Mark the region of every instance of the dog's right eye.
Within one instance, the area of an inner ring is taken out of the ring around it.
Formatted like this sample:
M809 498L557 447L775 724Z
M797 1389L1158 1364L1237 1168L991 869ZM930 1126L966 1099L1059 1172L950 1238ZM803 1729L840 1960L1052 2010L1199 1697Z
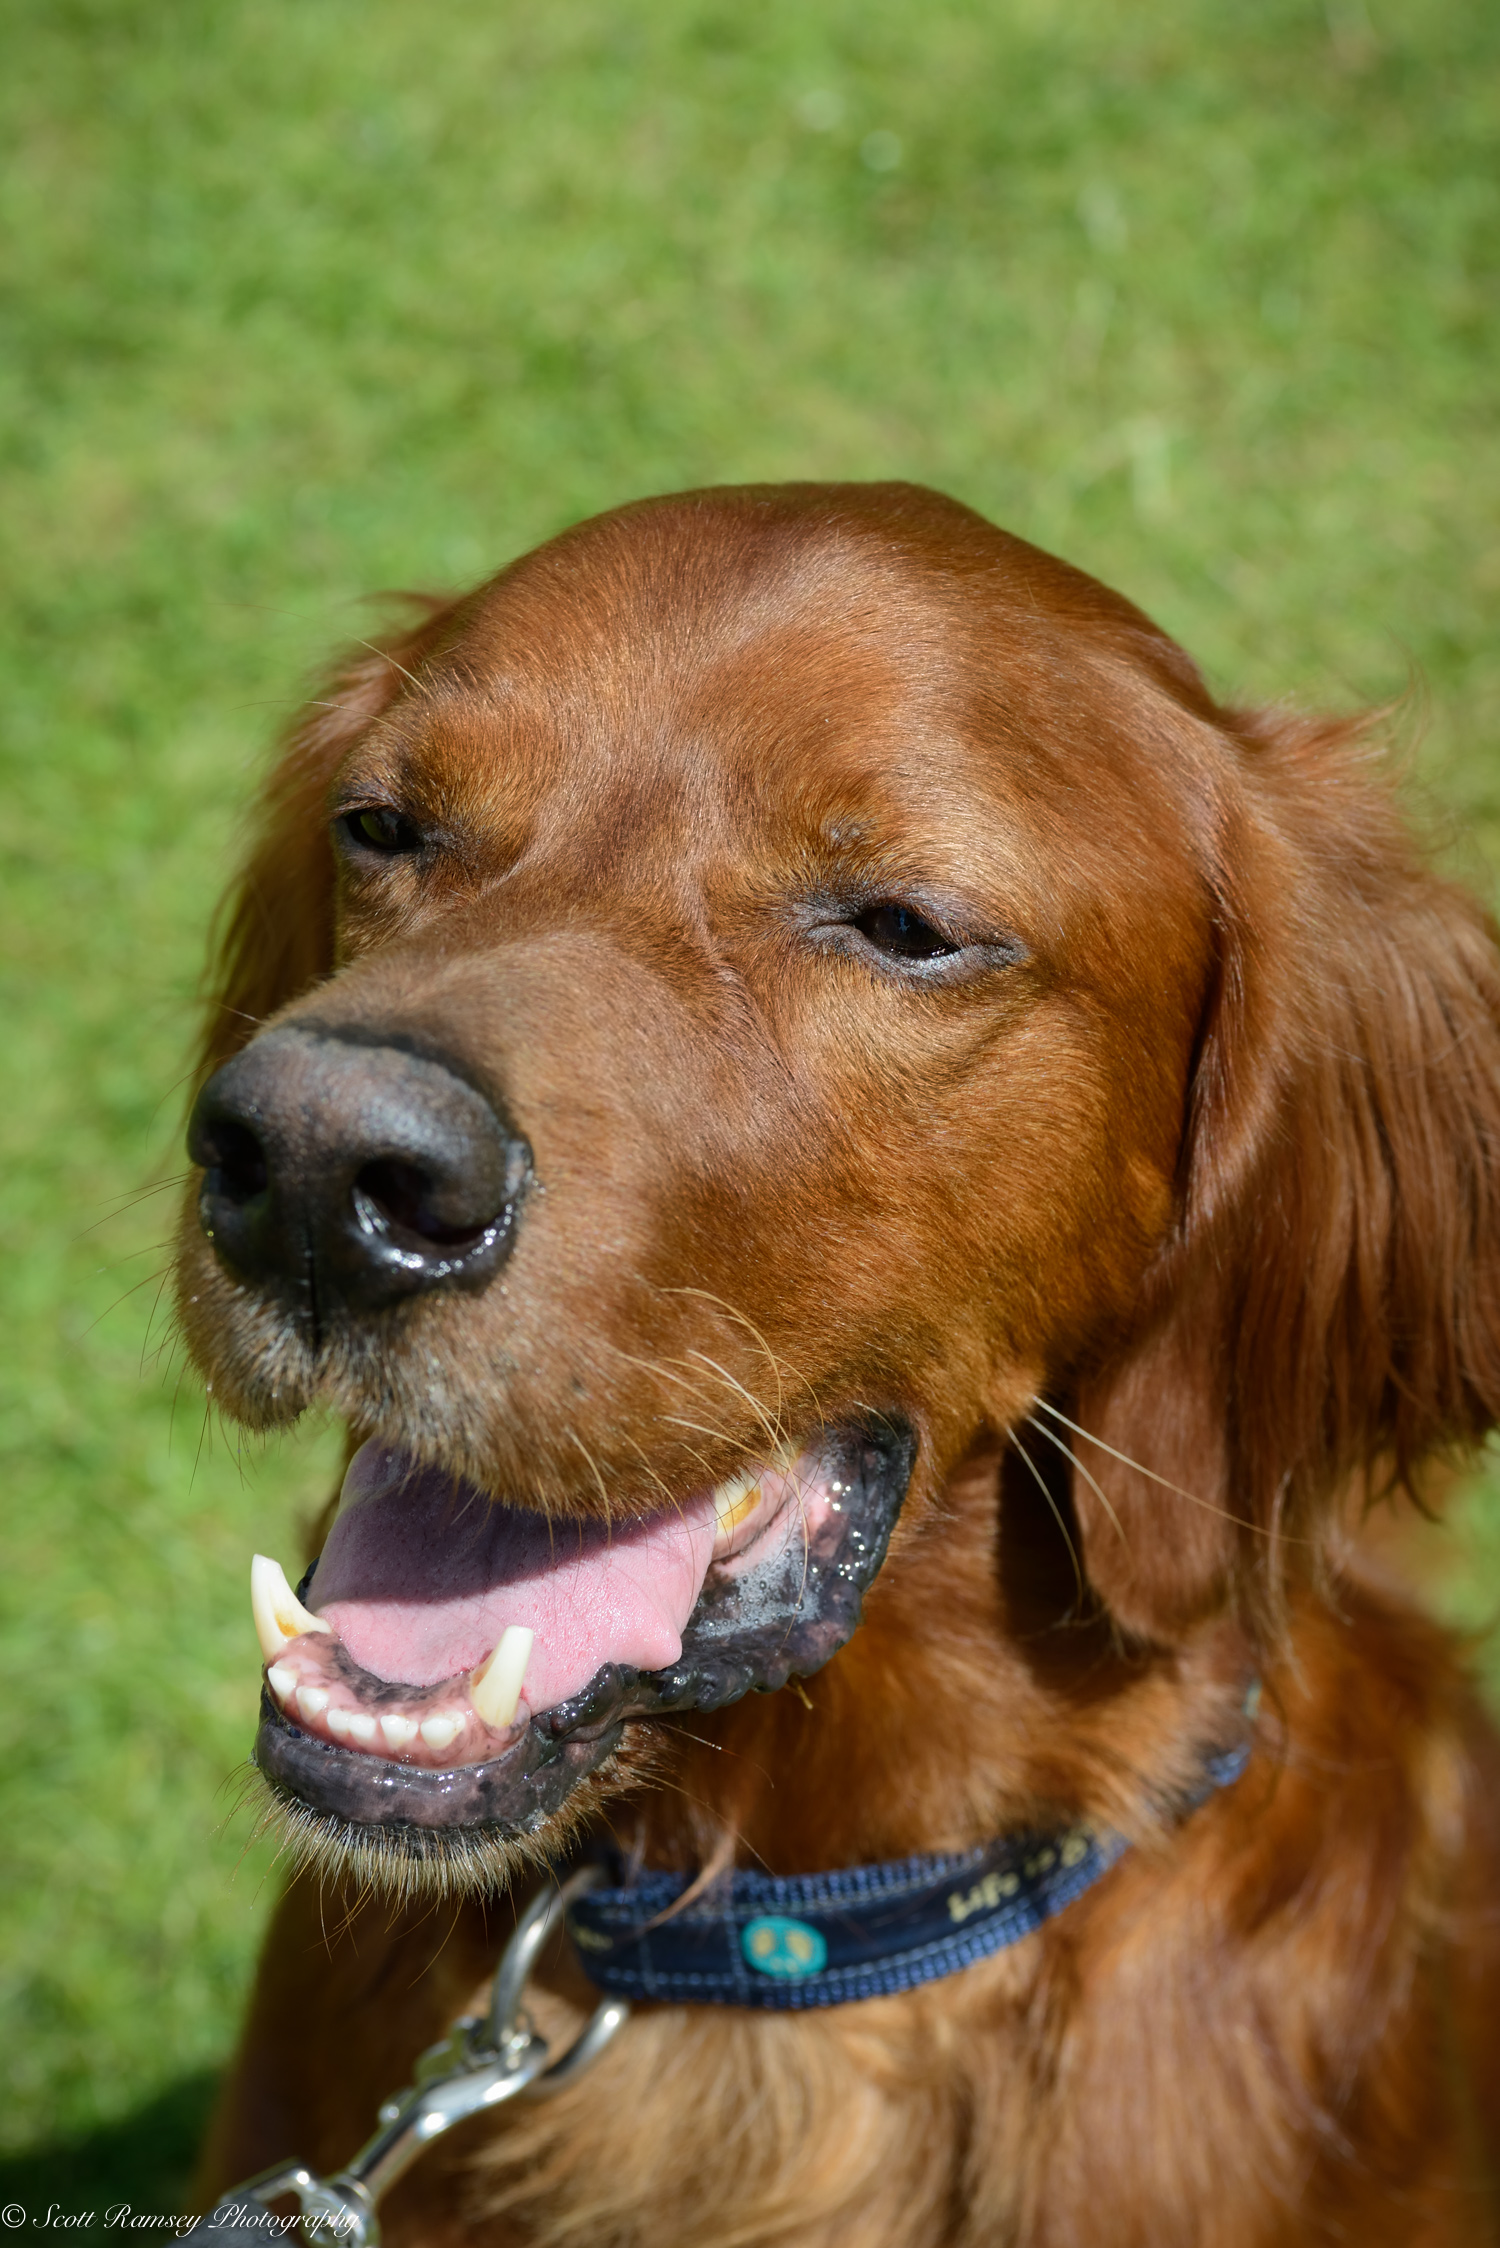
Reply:
M891 903L883 903L867 909L855 918L853 925L867 941L878 950L894 958L917 962L925 962L954 955L961 949L930 923L907 906Z
M339 822L349 840L359 847L389 856L413 852L421 848L423 840L421 833L411 821L389 806L370 806L346 813Z

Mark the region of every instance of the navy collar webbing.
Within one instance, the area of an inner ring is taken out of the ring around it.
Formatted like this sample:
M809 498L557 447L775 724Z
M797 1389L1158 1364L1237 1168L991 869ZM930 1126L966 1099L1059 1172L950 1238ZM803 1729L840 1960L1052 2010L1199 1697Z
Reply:
M572 1903L566 1920L587 1975L607 1993L638 2000L796 2010L903 1992L973 1964L1031 1934L1100 1879L1130 1846L1120 1835L1081 1822L1053 1834L1006 1836L966 1852L923 1856L808 1875L767 1876L736 1869L678 1914L663 1918L690 1883L685 1873L645 1873L626 1886L596 1889ZM1244 1742L1205 1759L1203 1785L1180 1807L1186 1812L1241 1776L1250 1756Z

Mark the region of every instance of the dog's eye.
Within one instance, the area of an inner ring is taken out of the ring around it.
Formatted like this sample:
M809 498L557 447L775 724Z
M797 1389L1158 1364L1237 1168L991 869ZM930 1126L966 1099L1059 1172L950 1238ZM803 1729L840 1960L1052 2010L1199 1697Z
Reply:
M909 908L898 904L885 903L868 908L855 918L852 925L876 948L889 956L912 961L927 961L956 954L961 948L950 941L935 927Z
M387 806L371 806L347 813L340 822L349 838L357 845L388 855L414 852L421 847L423 839L417 827L400 813Z

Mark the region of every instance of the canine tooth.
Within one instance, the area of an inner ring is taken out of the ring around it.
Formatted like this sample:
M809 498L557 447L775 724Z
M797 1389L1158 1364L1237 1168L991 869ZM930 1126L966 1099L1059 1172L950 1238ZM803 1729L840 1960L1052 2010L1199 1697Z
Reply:
M284 1703L290 1699L297 1686L297 1671L286 1663L274 1663L267 1670L267 1680L276 1696Z
M332 1626L306 1609L293 1593L280 1563L269 1557L258 1555L252 1557L251 1578L252 1613L257 1636L266 1662L274 1662L292 1639L311 1631L331 1634Z
M763 1493L759 1476L749 1471L742 1471L717 1488L713 1496L718 1535L722 1537L730 1535L760 1505Z
M358 1712L349 1714L348 1729L353 1738L366 1744L374 1740L377 1729L377 1722L373 1716Z
M326 1713L326 1722L330 1731L337 1735L346 1735L351 1727L352 1712L340 1706L330 1706Z
M509 1626L505 1630L487 1662L472 1678L469 1691L472 1704L483 1720L496 1731L509 1726L514 1718L531 1653L534 1635L528 1627Z
M440 1751L450 1745L462 1729L464 1720L460 1715L440 1714L428 1718L421 1722L419 1730L422 1738L429 1746Z
M298 1687L296 1694L297 1705L302 1714L309 1718L317 1717L327 1709L330 1697L327 1690L310 1686Z
M393 1715L382 1717L379 1721L379 1727L388 1745L394 1748L403 1747L416 1737L418 1730L417 1722L408 1718Z

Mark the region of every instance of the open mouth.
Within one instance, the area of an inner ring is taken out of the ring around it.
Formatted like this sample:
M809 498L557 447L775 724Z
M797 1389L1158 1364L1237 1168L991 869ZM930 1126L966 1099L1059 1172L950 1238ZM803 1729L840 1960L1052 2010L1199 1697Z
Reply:
M295 1595L276 1564L257 1558L251 1588L266 1669L256 1761L278 1794L318 1815L420 1857L455 1832L479 1830L500 1839L534 1834L619 1744L627 1721L673 1711L714 1708L817 1670L853 1633L904 1497L916 1448L909 1430L878 1421L823 1432L800 1452L781 1451L671 1509L616 1523L551 1517L504 1503L374 1441L354 1456L325 1549Z

